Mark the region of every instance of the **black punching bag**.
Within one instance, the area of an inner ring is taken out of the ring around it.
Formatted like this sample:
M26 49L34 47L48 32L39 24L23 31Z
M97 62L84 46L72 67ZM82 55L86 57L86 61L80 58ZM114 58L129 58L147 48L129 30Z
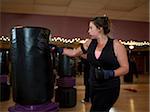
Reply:
M0 49L0 101L4 101L9 100L10 96L10 85L8 84L9 80L8 82L9 67L9 50L7 49Z
M13 99L16 103L23 105L33 105L42 104L46 102L50 101L53 96L53 89L54 89L52 68L51 66L50 49L49 51L48 46L50 31L49 29L38 27L15 27L10 31L12 31L11 52L12 71Z
M61 77L72 76L72 70L71 72L72 69L70 61L71 60L70 57L69 57L65 55L59 55L59 60L58 71L58 75Z

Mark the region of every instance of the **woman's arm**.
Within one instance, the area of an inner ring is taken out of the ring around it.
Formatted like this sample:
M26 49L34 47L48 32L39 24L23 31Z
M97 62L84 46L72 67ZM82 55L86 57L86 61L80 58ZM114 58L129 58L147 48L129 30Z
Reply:
M63 49L63 55L68 55L66 56L74 57L82 55L82 52L81 47L77 47L79 48L70 49L66 48Z
M129 70L129 65L128 61L127 52L125 46L121 44L118 40L114 40L114 48L115 54L120 65L120 67L119 68L115 70L115 76L119 76L127 74Z
M82 48L81 50L81 46L75 49L71 49L65 48L63 50L63 55L66 55L72 57L80 56L84 54ZM83 44L83 48L87 51L88 48L91 41L90 39Z

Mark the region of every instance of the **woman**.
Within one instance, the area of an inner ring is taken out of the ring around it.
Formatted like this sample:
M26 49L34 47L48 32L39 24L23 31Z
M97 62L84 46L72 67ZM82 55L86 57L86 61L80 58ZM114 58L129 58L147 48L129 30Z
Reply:
M89 40L78 48L73 50L65 48L61 48L55 47L56 50L64 55L67 55L73 57L77 56L81 56L83 54L87 54L87 60L89 61L90 65L90 76L89 80L90 86L90 94L92 106L90 111L93 112L108 112L113 105L116 101L119 96L120 88L120 80L119 76L121 76L127 74L129 70L129 68L126 50L124 46L117 40L116 39L112 39L107 35L110 31L110 23L108 17L96 17L92 19L91 19L89 23L89 28L88 32L91 37Z

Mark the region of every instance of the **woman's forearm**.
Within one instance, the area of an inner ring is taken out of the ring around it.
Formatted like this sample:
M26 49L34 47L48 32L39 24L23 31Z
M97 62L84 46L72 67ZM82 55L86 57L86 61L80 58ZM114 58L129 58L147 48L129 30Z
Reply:
M80 48L74 49L72 49L64 48L63 53L63 55L66 55L72 57L80 56L82 53L81 49Z
M121 76L126 75L129 71L129 67L127 66L123 66L125 67L119 67L118 69L114 70L115 72L115 76Z

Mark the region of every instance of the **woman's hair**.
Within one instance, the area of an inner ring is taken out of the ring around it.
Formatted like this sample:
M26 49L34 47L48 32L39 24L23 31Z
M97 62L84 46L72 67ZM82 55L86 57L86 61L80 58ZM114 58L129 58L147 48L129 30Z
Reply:
M102 27L104 31L104 34L108 34L110 31L110 22L109 18L104 16L105 17L95 17L90 20L91 21L93 22L96 27L100 29L100 27Z

